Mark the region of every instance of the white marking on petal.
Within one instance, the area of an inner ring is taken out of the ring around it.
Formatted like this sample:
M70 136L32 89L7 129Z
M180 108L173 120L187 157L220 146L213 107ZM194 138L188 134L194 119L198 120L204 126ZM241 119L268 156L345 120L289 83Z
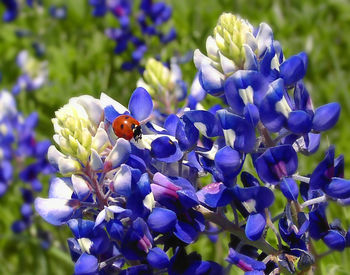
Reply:
M239 89L239 94L243 101L246 106L249 103L253 104L254 103L253 100L254 91L252 87L250 86L249 86L245 89Z
M243 202L242 203L245 207L249 213L256 212L256 201L254 199L250 199L250 200Z
M80 238L78 239L77 240L79 245L83 253L87 252L88 253L90 254L90 250L93 244L91 240L87 238Z
M231 129L225 129L223 130L226 143L226 145L230 146L230 147L234 148L234 144L236 137L236 136L235 132Z
M197 153L211 160L214 160L216 154L219 148L218 147L217 141L215 141L210 151L202 152L198 152L197 150Z
M283 96L281 100L277 102L276 101L275 107L276 111L283 114L287 119L289 115L289 114L291 111L291 109L289 105L284 96Z
M195 122L194 125L200 132L201 133L206 137L208 138L207 133L207 128L205 124L200 122Z
M146 196L143 201L143 205L148 209L151 211L152 211L152 210L155 206L155 202L154 197L152 192L147 195Z

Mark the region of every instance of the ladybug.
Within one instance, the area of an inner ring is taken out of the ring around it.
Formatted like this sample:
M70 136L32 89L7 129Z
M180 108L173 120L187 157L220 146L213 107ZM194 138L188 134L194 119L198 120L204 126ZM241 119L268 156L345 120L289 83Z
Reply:
M112 125L114 132L118 137L123 138L127 140L131 140L133 138L137 141L142 138L142 132L140 124L137 120L129 115L120 115L114 120Z

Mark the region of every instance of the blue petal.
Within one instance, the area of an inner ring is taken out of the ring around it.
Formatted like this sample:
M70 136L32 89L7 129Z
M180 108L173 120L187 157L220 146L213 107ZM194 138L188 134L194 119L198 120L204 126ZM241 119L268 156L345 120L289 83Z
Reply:
M265 217L263 214L257 213L255 214L251 214L249 215L245 229L245 231L247 238L253 241L255 241L259 239L261 237L265 227L266 223Z
M250 257L243 254L237 252L232 248L229 249L229 254L227 258L225 260L232 264L243 267L242 264L243 264L248 267L252 270L264 270L266 269L266 265L262 262L255 260Z
M141 173L144 173L146 170L146 165L143 159L133 154L130 154L128 161L125 163L128 165L131 167L132 167L141 171Z
M245 171L244 170L241 174L241 180L244 186L244 187L248 187L259 186L260 185L258 180L251 174Z
M275 50L273 46L272 45L268 47L265 52L264 52L262 57L259 57L261 61L259 62L260 68L261 73L265 76L269 76L271 73L271 62L272 60L275 56Z
M271 83L268 91L259 108L260 118L263 123L267 129L273 132L278 132L284 125L287 119L284 115L279 109L276 109L276 104L284 99L284 83L282 79L278 79ZM284 110L284 112L288 112L288 110Z
M307 147L306 148L309 154L313 154L314 153L318 150L320 143L321 136L320 134L308 133L307 137L304 136L304 139Z
M168 131L171 136L175 136L176 132L176 129L178 124L180 120L178 116L174 114L170 114L166 119L164 123L164 128Z
M77 275L90 275L97 274L98 270L98 261L96 257L92 255L86 254L88 253L83 253L75 264L74 270L74 274Z
M329 229L329 227L325 211L325 205L320 204L318 208L315 210L309 213L310 226L309 227L309 233L312 238L316 240L318 240L326 235Z
M306 60L305 56L307 55L303 54L296 55L289 58L281 64L280 69L280 75L284 80L286 85L288 86L293 84L300 80L305 76L306 70Z
M197 143L199 136L199 132L197 129L189 119L185 116L183 116L181 121L178 122L176 129L175 136L179 143L181 150L185 151L193 147Z
M194 125L199 131L202 134L207 137L214 137L222 135L222 131L218 121L215 116L211 113L207 111L201 110L197 110L195 111L189 111L184 114Z
M104 107L104 112L105 118L108 122L112 124L115 119L120 115L122 114L118 113L112 105L111 105Z
M295 111L290 112L287 123L287 126L290 131L297 134L302 134L307 133L311 130L312 126L312 118L307 112L299 110Z
M172 231L174 228L176 224L177 220L176 214L172 211L164 208L154 208L152 212L149 216L147 222L149 226L150 229L156 232L162 233L166 233Z
M232 201L233 197L231 191L228 189L226 187L223 183L212 183L205 186L199 190L196 194L200 202L212 208L220 207L224 206L228 204Z
M68 221L68 225L74 235L75 238L78 239L83 238L87 238L92 232L95 224L93 221L81 219L72 219Z
M106 229L111 238L115 239L120 241L122 238L124 234L124 227L122 223L118 220L114 219L114 220L109 221L106 226Z
M237 151L228 146L226 146L217 151L217 152L214 159L215 165L218 171L222 174L223 178L222 180L226 183L228 184L233 183L235 177L240 173L243 162L243 156Z
M221 95L223 93L224 89L224 75L216 69L215 68L208 64L202 64L202 65L199 72L199 78L201 85L206 92L212 95L217 96Z
M238 200L242 202L246 202L251 205L254 209L252 209L254 213L255 212L261 212L266 208L272 205L274 201L274 194L269 188L261 186L257 186L242 188L235 186L233 190L235 196Z
M183 155L177 143L178 142L173 142L170 138L166 136L162 136L152 141L151 146L151 154L156 158L161 161L170 163L175 162L181 159Z
M265 151L255 162L255 166L258 174L261 179L265 182L272 184L277 184L284 177L293 175L296 171L298 167L298 158L296 153L291 145L282 145L280 146L272 147Z
M243 116L244 114L245 119L251 123L253 127L256 127L260 119L260 116L259 111L256 105L251 104L247 104L244 109Z
M251 152L254 148L256 139L255 134L255 129L250 122L241 117L234 114L230 113L226 110L219 110L217 113L221 123L224 133L226 144L240 151L247 153Z
M225 96L228 103L234 112L239 115L242 115L243 113L244 106L249 103L259 106L263 98L266 93L268 88L268 84L264 78L261 74L255 71L240 70L235 73L226 80L224 88L225 90ZM249 101L252 100L252 102Z
M141 121L149 117L151 114L153 110L153 104L152 99L150 95L144 88L140 87L139 87L137 88L136 88L131 97L129 103L129 109L131 113L131 114L136 120Z
M147 256L147 260L150 265L154 268L161 269L166 268L169 264L170 262L168 257L166 253L161 249L157 247L153 247L149 252Z
M335 148L334 146L330 146L326 153L325 157L318 165L313 172L310 178L310 188L311 190L323 188L331 181L331 179L334 175L334 164Z
M335 102L321 106L315 110L315 114L313 118L313 129L318 132L325 131L332 128L337 122L339 118L341 107L339 103Z
M285 178L281 181L280 188L281 186L281 190L285 197L289 200L297 200L299 192L297 183L291 178Z
M334 177L329 185L326 185L323 190L328 195L335 198L341 199L345 199L350 197L350 180L348 180L341 178Z
M55 225L61 225L65 223L69 220L73 213L74 209L69 205L70 201L66 199L53 198L51 199L36 198L34 204L36 210L43 219L49 223Z
M183 221L178 221L178 222L175 227L174 235L182 241L188 244L194 242L198 235L198 233L192 226L187 223L181 222Z
M323 240L328 247L335 250L339 251L343 251L345 247L345 239L343 235L341 235L338 231L334 230L329 230L329 232L323 238Z

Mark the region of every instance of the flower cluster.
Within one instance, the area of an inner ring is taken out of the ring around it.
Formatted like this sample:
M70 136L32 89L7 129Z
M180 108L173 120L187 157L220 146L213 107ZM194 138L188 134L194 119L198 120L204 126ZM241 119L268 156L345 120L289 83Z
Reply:
M172 14L172 10L170 6L163 2L159 2L155 3L151 0L142 0L137 13L133 12L133 0L90 0L90 4L93 8L93 15L98 17L103 16L109 12L119 21L119 28L110 28L105 30L106 36L115 41L117 45L114 50L115 54L121 54L126 51L131 47L132 49L131 59L122 63L122 68L125 70L131 70L138 67L141 60L146 52L149 45L145 42L151 37L154 36L158 37L161 43L166 44L172 41L176 36L176 32L174 28L171 28L167 33L162 32L162 25L170 19ZM137 34L138 30L142 33L142 38Z
M322 239L331 250L342 250L349 245L350 234L345 231L338 220L328 223L326 212L327 203L350 204L350 182L344 178L344 160L342 156L335 158L335 149L331 145L324 159L308 177L298 173L300 155L308 156L319 149L321 133L333 127L339 118L340 108L339 103L331 103L315 109L303 81L307 66L307 56L303 52L285 60L280 44L274 40L271 28L263 23L256 29L246 21L231 14L222 14L212 35L207 40L207 56L195 50L194 60L198 73L188 96L176 66L167 67L154 59L148 60L141 84L130 97L128 108L103 93L99 99L86 95L70 99L69 103L57 111L53 120L56 146L52 145L48 151L48 160L63 176L52 179L48 198L36 198L35 205L37 212L48 222L57 226L67 224L74 235L67 241L75 265L75 274L163 274L222 274L227 271L217 263L203 260L198 253L187 253L186 248L204 234L214 241L220 232L229 232L232 237L227 249L228 268L235 265L248 274L265 274L310 269L319 256L313 246L313 240ZM213 106L207 111L200 103L207 94L220 97L223 104ZM278 214L272 207L277 197L286 205ZM176 103L167 106L169 98L186 101L181 108ZM269 230L275 237L275 241L266 238ZM250 159L253 167L249 168Z
M5 11L3 15L2 14L2 19L4 22L8 22L12 21L17 17L18 13L18 8L19 10L18 3L17 4L16 0L2 0L1 2L4 6L5 7Z
M23 50L17 56L17 61L16 59L17 64L21 71L21 75L18 78L16 83L12 89L13 94L17 95L24 90L29 92L36 90L40 88L47 82L48 74L48 63L45 61L41 61L29 55L29 51ZM34 42L33 47L38 54L42 54L43 49L42 49L40 44Z
M26 117L19 113L16 107L16 103L14 98L8 91L1 91L0 96L0 196L4 195L11 184L18 179L26 184L21 187L21 192L23 200L23 204L21 208L21 219L13 223L12 228L14 232L18 233L26 229L32 222L33 211L32 206L34 199L36 193L42 191L42 185L40 179L40 174L49 174L53 172L51 167L46 158L47 151L50 144L50 140L37 141L35 134L35 128L38 122L38 115L33 113Z
M2 16L2 20L5 22L9 22L14 21L17 17L19 13L23 3L23 1L13 0L1 0L0 3L2 3L3 4L5 8L5 12ZM67 8L65 5L60 6L52 5L51 5L48 10L51 17L56 19L61 20L66 18ZM43 4L42 0L26 0L26 5L31 8L32 8L36 5L41 8Z

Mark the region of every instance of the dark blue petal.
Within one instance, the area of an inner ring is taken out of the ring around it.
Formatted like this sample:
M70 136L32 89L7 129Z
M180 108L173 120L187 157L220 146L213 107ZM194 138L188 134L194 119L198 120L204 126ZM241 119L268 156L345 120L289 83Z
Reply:
M176 215L173 211L163 208L154 208L152 212L149 216L147 222L150 229L156 232L163 233L171 232L174 228L177 221L177 219Z
M324 189L323 189L326 194L332 197L340 199L345 199L350 197L350 180L348 180L341 178L334 177L330 183L330 184L325 186Z
M257 213L255 214L251 214L249 215L245 229L245 231L247 238L253 241L255 241L259 239L261 237L265 227L266 223L265 217L263 214Z
M325 131L332 128L337 122L339 118L341 107L339 103L335 102L321 106L315 110L315 114L313 118L313 129L318 132Z
M266 208L270 206L271 206L274 201L274 194L269 188L261 186L257 186L242 188L235 186L233 190L234 192L235 197L241 202L247 202L252 209L247 209L251 211L248 212L261 212Z
M280 69L280 75L284 80L286 85L288 86L294 84L305 76L307 63L306 54L302 53L297 55L296 55L289 58L281 64Z
M247 104L244 109L243 115L247 121L251 122L252 126L255 127L258 123L260 119L259 111L256 105L251 104Z
M155 247L150 250L147 256L147 260L152 267L160 269L165 268L169 265L170 262L168 257L166 253L161 249L157 247Z
M122 223L118 220L114 219L114 220L109 221L106 226L106 229L111 238L115 239L120 241L122 238L124 234L124 227Z
M259 108L260 116L261 120L268 130L274 132L278 132L284 125L286 121L287 117L285 116L289 111L283 103L281 107L280 102L284 100L284 84L283 80L279 78L275 81L271 83L268 91ZM277 104L280 104L280 108L277 108Z
M226 142L226 144L240 151L247 153L251 152L254 148L256 139L254 126L248 121L241 117L234 114L230 113L226 110L219 110L217 113L223 129Z
M307 133L311 130L312 126L312 118L307 112L299 110L295 111L290 112L287 123L287 126L290 131L297 134L302 134Z
M334 146L330 146L326 153L325 158L321 161L313 172L310 178L310 190L324 188L331 180L331 179L334 175L334 164L335 148Z
M265 270L266 266L264 263L253 259L243 254L237 253L234 249L230 248L228 257L225 260L232 264L234 264L241 268L241 269L246 271L261 270Z
M152 99L150 95L144 88L140 87L136 88L131 97L129 101L129 107L128 107L131 113L131 114L136 120L141 121L149 117L151 114L153 110L153 104Z
M173 142L170 138L166 136L162 136L152 141L151 146L151 154L156 158L161 161L171 163L175 162L181 159L183 155L181 151L177 142Z
M311 212L310 211L309 218L310 222L309 231L310 235L313 239L318 240L326 235L329 229L329 226L327 220L325 211L325 207L324 205L320 205L317 209Z
M226 182L224 183L230 185L230 182L233 183L235 177L240 173L243 162L243 156L237 151L228 146L226 146L217 151L217 152L214 159L215 165L218 171L222 174L223 178L221 179Z
M255 166L259 176L263 181L272 184L276 184L284 177L293 175L296 171L298 167L298 158L296 153L291 145L283 145L279 146L273 147L265 151L255 162Z
M244 186L244 187L248 187L259 186L260 185L258 180L252 175L249 173L245 171L244 170L241 174L241 180Z
M183 116L181 120L178 123L176 129L175 136L179 143L180 148L184 151L188 150L194 146L195 144L196 146L199 136L199 132L197 129L189 119L185 116Z
M299 192L297 183L291 178L285 178L283 179L282 180L280 185L283 195L289 200L297 200Z
M226 187L223 183L211 183L202 188L196 193L199 201L204 204L208 205L209 207L214 208L224 206L230 203L233 199L232 192L228 189Z
M75 238L79 239L88 237L91 233L93 229L95 224L93 221L81 219L72 219L68 221L68 225L72 232Z
M190 224L180 221L179 220L175 227L174 235L182 241L188 244L194 242L198 235L198 233Z
M249 104L255 104L259 106L268 88L268 84L263 76L259 73L255 71L240 70L236 72L225 81L225 87L224 85L225 92L225 96L228 103L234 112L239 115L243 115L243 110L245 105Z
M222 135L222 131L219 122L215 116L211 113L207 111L201 110L197 110L195 111L189 111L184 114L194 125L199 131L202 134L207 137L214 137Z
M323 238L323 240L328 247L335 250L339 251L343 251L345 247L345 239L343 235L341 235L338 231L334 230L329 230L329 232Z

